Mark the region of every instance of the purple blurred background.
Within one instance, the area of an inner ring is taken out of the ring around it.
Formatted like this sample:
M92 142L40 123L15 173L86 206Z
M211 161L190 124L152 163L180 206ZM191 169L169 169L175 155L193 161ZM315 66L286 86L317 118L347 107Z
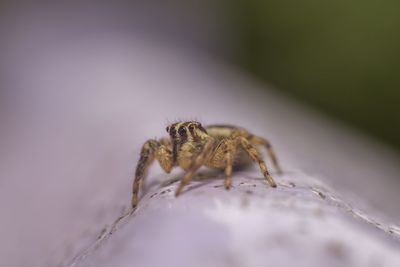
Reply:
M1 126L0 183L1 223L0 266L51 266L54 261L61 260L73 241L86 234L87 225L95 225L90 231L96 232L128 203L133 170L141 144L147 139L164 135L164 129L169 120L184 119L198 119L206 123L224 122L242 125L271 139L287 169L299 168L323 176L332 184L350 195L354 193L366 199L392 220L399 220L398 195L398 155L385 147L337 124L328 122L321 116L270 90L257 90L268 86L243 75L238 69L221 61L235 53L238 41L229 19L230 11L221 1L175 1L162 3L158 1L56 1L17 1L0 3L0 122Z

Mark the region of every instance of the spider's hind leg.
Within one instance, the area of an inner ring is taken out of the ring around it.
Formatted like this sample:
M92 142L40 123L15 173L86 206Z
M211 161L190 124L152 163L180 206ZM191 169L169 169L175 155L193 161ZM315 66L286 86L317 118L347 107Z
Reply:
M239 136L235 138L236 144L242 146L242 147L254 161L258 163L261 171L271 187L275 187L277 186L274 180L271 176L264 161L262 159L259 153L253 145L245 138L241 136Z
M258 136L252 135L248 137L249 142L253 144L260 145L264 146L266 149L268 154L272 161L272 163L278 174L282 174L283 173L282 168L281 168L275 153L270 143L267 139Z

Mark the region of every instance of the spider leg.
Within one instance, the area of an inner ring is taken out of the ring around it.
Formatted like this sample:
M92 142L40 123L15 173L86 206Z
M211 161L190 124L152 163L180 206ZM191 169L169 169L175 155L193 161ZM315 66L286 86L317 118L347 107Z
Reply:
M174 165L171 154L171 150L166 146L168 145L165 140L162 139L159 141L151 139L151 140L146 141L142 147L139 160L136 167L135 178L133 183L132 194L132 208L136 207L139 200L138 198L138 194L149 167L156 157L157 158L163 170L169 173Z
M158 160L160 165L162 168L166 173L170 173L174 165L170 140L171 139L163 138L159 140L160 145L161 144L155 152L156 159Z
M230 189L231 185L232 168L233 162L233 149L229 149L225 152L224 156L226 164L224 172L225 172L225 176L224 185L226 189Z
M260 169L262 172L264 176L270 185L270 186L275 187L277 186L273 178L271 177L269 172L265 163L262 159L259 153L251 143L245 138L241 136L234 137L238 145L241 145L243 148L248 154L255 162L258 162Z
M211 138L204 146L202 150L195 160L193 162L188 170L183 177L175 193L175 196L179 196L183 189L189 182L193 176L194 172L202 166L209 156L213 146L214 141Z
M237 145L234 137L228 137L219 141L216 145L211 156L205 164L210 167L225 169L224 170L225 177L224 182L224 186L226 189L230 189L232 183L231 179L234 161L234 157L236 153L236 149Z
M223 162L224 174L225 174L224 185L226 189L230 189L232 183L231 178L232 174L233 162L234 156L236 152L236 146L234 138L226 138L222 140L221 140L219 144L215 147L217 147L213 153L213 155L210 159L210 160L213 164L211 165L219 165L218 161L222 160Z
M253 144L261 145L265 147L269 156L271 159L275 169L277 170L278 174L282 174L283 173L276 156L272 147L270 143L267 139L257 136L252 135L249 139L249 141Z

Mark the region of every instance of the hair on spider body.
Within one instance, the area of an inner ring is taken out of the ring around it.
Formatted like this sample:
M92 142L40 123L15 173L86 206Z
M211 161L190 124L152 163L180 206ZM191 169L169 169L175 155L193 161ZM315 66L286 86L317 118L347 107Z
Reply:
M166 128L170 138L162 138L158 141L153 139L149 140L143 145L140 158L136 168L136 172L133 187L132 206L135 207L138 202L138 198L139 188L151 163L156 159L164 171L169 173L173 167L179 167L183 169L185 173L175 193L178 196L191 179L194 173L203 165L212 168L224 169L225 174L224 184L226 189L230 189L232 171L234 166L239 165L242 155L246 155L259 165L261 171L267 181L272 187L276 187L276 183L270 174L264 161L255 146L261 145L266 148L274 166L279 174L281 171L277 159L270 144L266 139L252 134L243 128L230 125L211 125L204 128L198 121L183 121L170 124Z

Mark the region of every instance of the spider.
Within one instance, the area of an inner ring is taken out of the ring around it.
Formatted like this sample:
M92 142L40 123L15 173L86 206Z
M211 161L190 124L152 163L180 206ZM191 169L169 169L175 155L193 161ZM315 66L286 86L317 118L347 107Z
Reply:
M135 177L133 185L132 208L136 207L138 202L138 193L149 166L156 158L159 162L161 167L166 173L170 173L173 167L179 166L186 172L181 180L179 185L175 192L175 196L179 195L183 189L190 181L194 173L203 165L213 168L223 169L225 174L224 186L228 190L231 186L231 177L233 167L245 165L249 163L249 159L257 163L265 178L271 187L276 187L276 183L270 174L265 163L262 158L255 145L261 145L266 148L274 166L278 173L282 173L274 152L268 140L252 134L243 128L229 125L209 125L204 128L199 122L193 121L186 121L172 124L165 128L170 137L157 140L151 139L145 142L142 147L139 160L136 167Z

